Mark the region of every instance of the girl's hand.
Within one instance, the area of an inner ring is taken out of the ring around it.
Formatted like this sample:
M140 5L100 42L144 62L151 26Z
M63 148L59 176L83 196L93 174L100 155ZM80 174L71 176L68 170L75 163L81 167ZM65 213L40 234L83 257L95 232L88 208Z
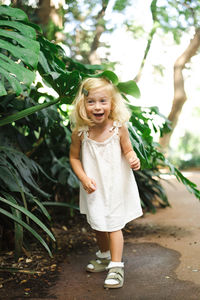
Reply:
M96 190L96 182L92 179L88 177L86 177L82 182L83 187L88 194L90 194Z
M133 156L135 157L131 157L128 161L130 166L134 171L135 169L135 171L140 169L140 161L137 156Z

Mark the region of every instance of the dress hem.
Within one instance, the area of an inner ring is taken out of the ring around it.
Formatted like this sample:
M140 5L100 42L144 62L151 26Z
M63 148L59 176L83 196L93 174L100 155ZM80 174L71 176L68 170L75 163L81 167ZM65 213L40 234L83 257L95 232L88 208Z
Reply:
M92 229L99 231L106 232L112 232L120 230L124 228L126 224L142 216L143 214L143 212L141 212L129 218L127 218L127 220L122 224L124 225L117 226L111 229L107 229L103 228L103 230L101 227L101 229L92 224L92 222L90 222L87 218L87 220L88 224L90 225ZM80 214L84 214L86 215L86 219L87 217L87 214L83 213L82 213Z

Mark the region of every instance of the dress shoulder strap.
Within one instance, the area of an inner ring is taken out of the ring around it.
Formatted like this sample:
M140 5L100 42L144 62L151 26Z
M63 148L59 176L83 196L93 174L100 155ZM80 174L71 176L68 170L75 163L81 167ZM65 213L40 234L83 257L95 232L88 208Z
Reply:
M116 121L114 121L112 127L111 126L110 131L111 131L115 130L113 131L118 134L120 126L121 128L122 126L122 124L120 122Z
M83 126L78 129L78 134L79 138L83 133L84 136L85 137L83 138L88 137L88 133L89 127L87 126Z

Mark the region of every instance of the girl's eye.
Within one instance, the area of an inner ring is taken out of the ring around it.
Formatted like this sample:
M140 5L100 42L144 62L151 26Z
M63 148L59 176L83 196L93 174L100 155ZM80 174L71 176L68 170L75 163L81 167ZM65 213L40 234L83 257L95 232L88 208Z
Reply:
M107 102L107 100L105 99L101 99L102 104L103 103Z
M88 105L89 104L93 104L94 102L94 100L90 99L91 100L87 100Z

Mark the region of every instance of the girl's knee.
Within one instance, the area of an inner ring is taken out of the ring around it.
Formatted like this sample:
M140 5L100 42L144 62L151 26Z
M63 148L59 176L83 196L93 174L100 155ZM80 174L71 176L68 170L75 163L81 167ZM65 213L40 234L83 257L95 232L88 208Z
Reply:
M115 236L116 234L116 236L119 235L123 236L122 230L116 230L118 231L109 232L110 237L111 236Z

